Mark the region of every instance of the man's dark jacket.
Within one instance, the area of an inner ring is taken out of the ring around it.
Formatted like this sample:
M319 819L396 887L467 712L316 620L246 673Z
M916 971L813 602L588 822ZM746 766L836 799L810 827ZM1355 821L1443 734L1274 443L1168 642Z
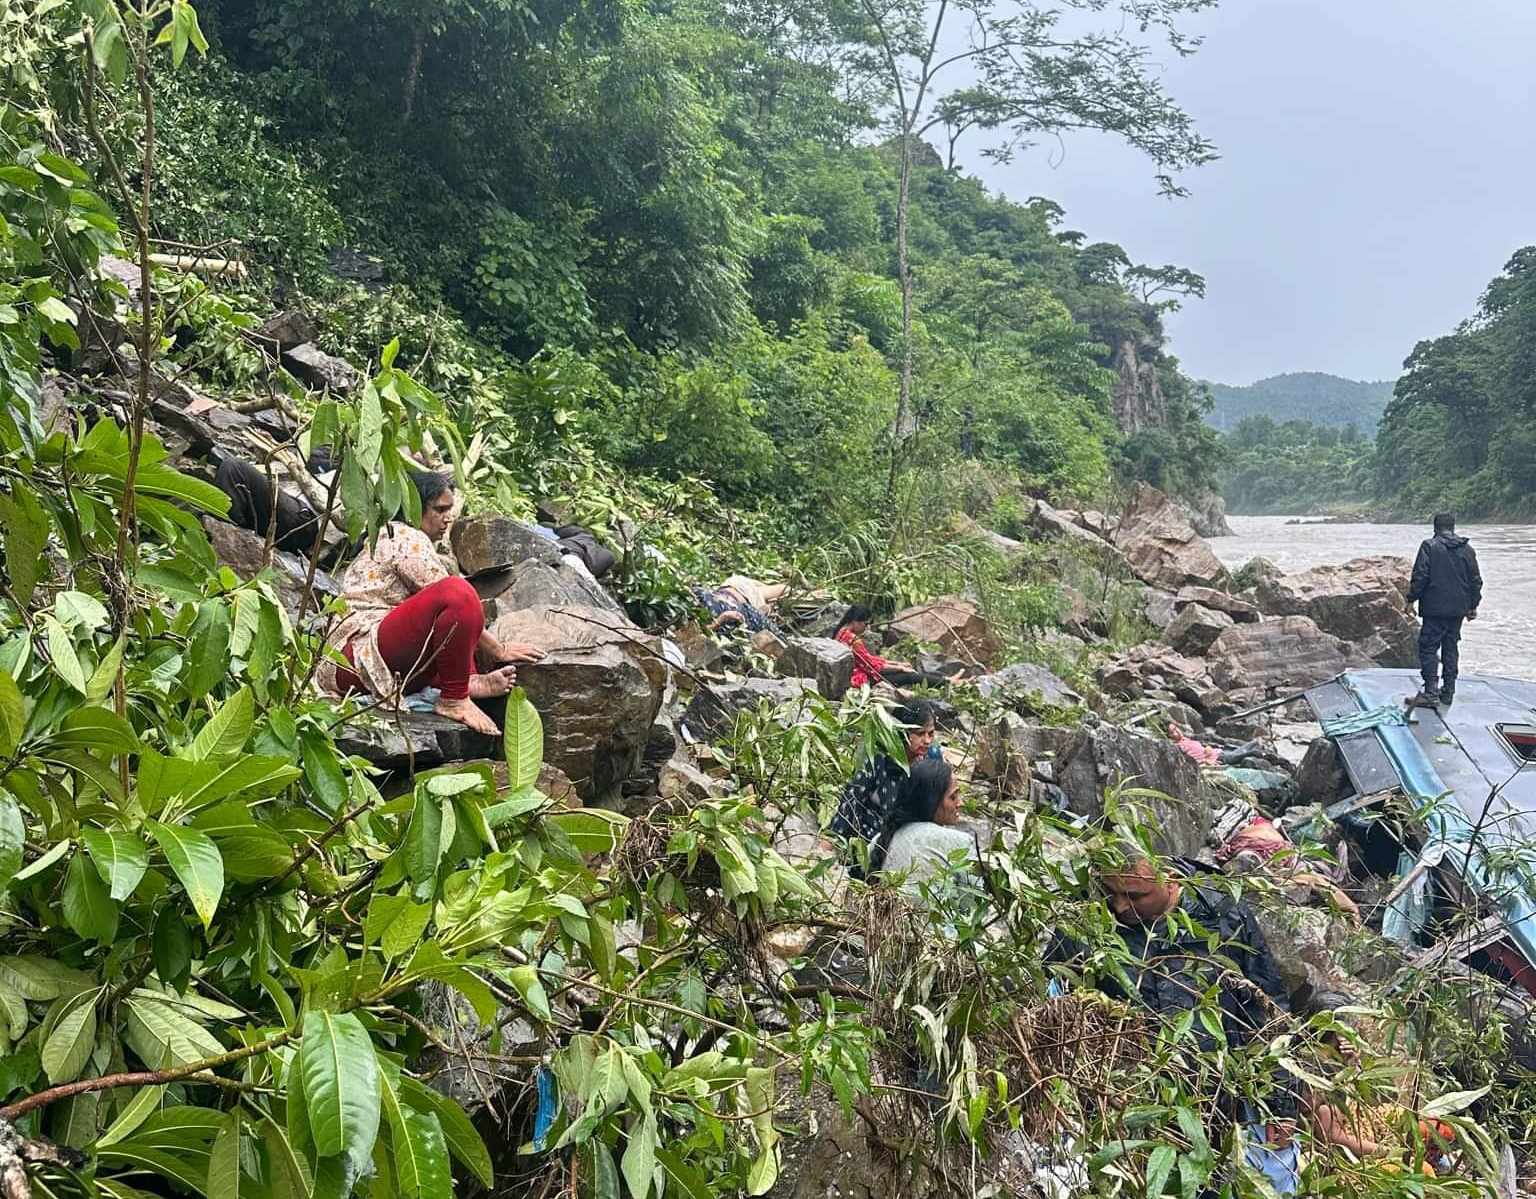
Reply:
M1413 570L1408 603L1419 603L1423 617L1459 619L1479 608L1482 592L1482 581L1475 553L1467 538L1451 533L1438 533L1420 545Z

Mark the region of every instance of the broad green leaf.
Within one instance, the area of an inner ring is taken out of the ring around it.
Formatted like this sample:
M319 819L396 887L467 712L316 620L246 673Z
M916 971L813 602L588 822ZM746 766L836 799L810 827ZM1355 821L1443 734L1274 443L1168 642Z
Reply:
M0 957L0 984L26 1000L34 1002L47 1002L65 995L75 994L96 986L96 980L90 975L37 955Z
M84 993L66 1002L68 1006L51 1030L41 1051L41 1062L50 1082L55 1085L75 1080L84 1068L95 1046L97 1027L95 1001L98 991Z
M86 861L84 854L77 853L72 859L67 870L62 898L62 907L66 922L78 936L108 945L115 939L119 921L119 906L112 898L100 872Z
M1164 1187L1175 1166L1177 1155L1172 1145L1162 1144L1153 1148L1148 1160L1146 1179L1146 1196L1150 1199L1155 1199L1162 1195Z
M5 890L21 867L25 846L25 827L20 807L10 795L0 792L0 893Z
M620 1185L618 1172L614 1163L612 1152L608 1146L601 1138L593 1137L586 1142L592 1161L593 1185L593 1199L620 1199Z
M348 797L347 782L333 745L329 740L313 730L307 730L300 738L305 778L316 797L328 812L340 813Z
M399 1094L410 1106L422 1111L429 1111L436 1115L452 1156L471 1172L486 1191L494 1190L494 1169L488 1149L469 1117L453 1099L427 1087L413 1078L402 1077Z
M295 1151L284 1128L267 1115L263 1135L271 1183L272 1199L308 1199L312 1192L312 1182L305 1164Z
M632 1199L647 1199L654 1178L656 1165L656 1151L659 1145L659 1133L654 1112L647 1108L640 1119L632 1121L628 1134L628 1142L620 1165Z
M16 873L13 881L24 881L43 872L63 858L73 846L73 841L66 839L57 843L44 853Z
M198 613L189 637L186 669L182 681L191 699L201 699L223 678L229 667L229 646L231 623L227 604L219 600L207 600L199 605Z
M0 752L8 756L14 752L20 742L26 727L26 712L24 700L11 674L0 670Z
M56 673L71 687L82 694L86 693L87 681L70 633L52 616L45 615L43 619L49 655Z
M541 718L521 687L512 690L508 697L503 738L504 752L508 768L508 787L515 793L531 787L536 783L543 760L543 732Z
M95 632L108 623L110 616L106 607L95 597L83 592L71 591L60 592L53 605L55 614L62 625L72 632L79 630Z
M227 1114L216 1135L210 1155L205 1193L208 1199L239 1199L242 1190L240 1145L242 1132L241 1113L236 1109Z
M512 967L506 972L508 977L531 1012L543 1020L548 1021L552 1019L552 1013L547 996L538 975L537 968L531 964Z
M1423 1106L1420 1114L1427 1119L1433 1119L1457 1113L1472 1105L1489 1092L1490 1087L1486 1085L1481 1088L1447 1093L1430 1101Z
M139 741L131 726L126 720L112 712L99 707L82 707L72 712L63 720L58 731L48 738L48 747L79 748L98 751L109 756L136 753L139 748Z
M194 908L205 927L209 926L218 906L224 888L224 872L222 858L216 845L205 833L185 826L173 826L152 820L145 825L164 853L168 863L185 889Z
M93 704L100 704L112 693L123 659L126 639L119 637L101 659L88 681L86 692L87 700Z
M92 859L104 882L108 885L111 899L118 901L126 900L133 892L148 869L148 854L142 839L136 834L124 831L81 828L81 841Z
M107 1147L129 1136L161 1106L167 1088L162 1085L140 1088L112 1125L96 1140L97 1147Z
M773 1123L775 1084L773 1068L753 1067L748 1069L742 1085L746 1109L758 1141L759 1154L748 1171L748 1195L757 1196L766 1194L772 1187L778 1176L778 1135Z
M371 382L366 384L359 405L359 422L354 451L360 467L371 473L376 471L379 465L383 436L383 415L378 391Z
M123 1002L128 1016L123 1033L129 1045L144 1063L154 1069L190 1064L222 1054L226 1050L207 1029L164 1001L136 991Z
M198 733L184 756L194 762L235 754L243 749L251 733L255 715L254 698L250 688L243 688L226 700Z
M403 847L403 855L407 876L418 885L434 880L445 845L443 837L443 818L444 804L422 787L416 795L409 826L406 831Z
M354 1014L310 1010L304 1015L303 1030L302 1083L306 1108L317 1155L327 1157L345 1154L363 1160L371 1151L380 1120L380 1091L378 1063L372 1039Z
M162 983L178 991L184 991L189 980L193 953L192 933L188 928L177 905L164 905L157 915L151 936L151 951L156 973Z
M601 809L583 808L552 813L546 817L546 823L563 831L578 851L584 854L596 854L612 852L629 823L628 817Z
M16 597L24 604L30 603L37 585L47 568L46 552L50 523L47 513L30 488L16 487L0 496L0 522L5 534L5 563Z
M408 1199L451 1199L453 1188L446 1141L436 1114L396 1104L398 1123L391 1122L391 1139L401 1195Z
M364 945L378 942L386 958L392 960L413 949L419 941L431 917L433 905L415 903L406 895L375 895L370 902L364 925Z

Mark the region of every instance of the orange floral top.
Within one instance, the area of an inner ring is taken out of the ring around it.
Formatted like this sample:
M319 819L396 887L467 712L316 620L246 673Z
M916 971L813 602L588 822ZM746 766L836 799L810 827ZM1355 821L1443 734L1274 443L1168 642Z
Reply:
M430 539L421 530L401 522L392 522L380 531L373 549L366 548L351 564L343 576L342 593L348 609L346 617L331 631L326 643L339 654L350 645L356 674L376 697L383 698L393 694L398 684L379 650L377 639L378 626L391 611L421 589L445 577L449 574ZM338 664L327 658L318 671L319 682L326 691L339 696Z

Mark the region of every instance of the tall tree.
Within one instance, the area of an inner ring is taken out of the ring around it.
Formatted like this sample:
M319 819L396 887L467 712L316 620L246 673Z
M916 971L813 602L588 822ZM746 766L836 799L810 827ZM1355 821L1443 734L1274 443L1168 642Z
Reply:
M861 0L864 23L862 36L891 91L891 119L900 153L896 246L902 302L903 340L891 478L893 485L906 440L916 431L913 389L913 294L908 247L909 205L915 146L937 128L947 128L951 147L968 130L1002 131L1002 138L985 152L1003 160L1036 139L1092 129L1120 136L1153 159L1162 191L1181 195L1174 172L1215 158L1214 146L1198 134L1189 115L1167 95L1156 75L1149 40L1159 34L1178 56L1193 53L1200 41L1178 30L1180 18L1215 6L1217 0L888 0ZM1103 29L1090 28L1093 17L1110 14Z

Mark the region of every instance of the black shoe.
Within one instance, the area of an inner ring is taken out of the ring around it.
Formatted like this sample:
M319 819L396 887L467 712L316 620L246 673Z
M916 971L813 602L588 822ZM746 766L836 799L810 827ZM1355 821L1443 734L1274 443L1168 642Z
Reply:
M1455 687L1451 684L1443 685L1439 692L1439 704L1449 706L1453 703L1455 694Z
M1426 685L1422 691L1410 697L1409 706L1426 707L1437 707L1440 702L1440 691L1432 685Z

